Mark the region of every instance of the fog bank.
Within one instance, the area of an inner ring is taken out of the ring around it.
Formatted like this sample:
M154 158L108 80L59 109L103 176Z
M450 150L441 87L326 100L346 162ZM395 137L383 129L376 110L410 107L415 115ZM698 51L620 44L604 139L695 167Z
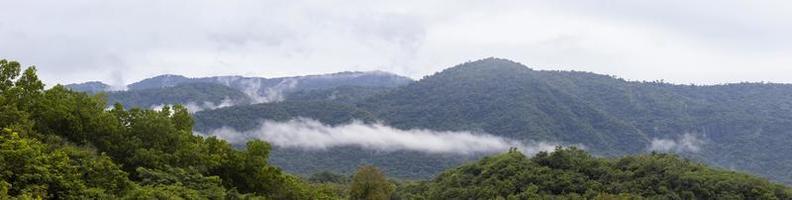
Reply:
M395 151L404 150L443 154L462 154L493 153L506 151L513 146L529 156L542 151L552 151L558 144L550 142L522 142L488 134L464 131L457 132L453 131L435 131L423 129L402 130L381 124L367 124L357 121L351 123L335 126L326 125L316 120L303 118L299 118L283 122L263 121L258 129L247 131L238 131L231 128L221 128L205 133L195 133L206 136L215 136L233 143L242 143L250 139L258 139L266 141L275 146L290 148L299 148L309 150L322 150L335 147L350 146L355 146L367 149L383 151Z

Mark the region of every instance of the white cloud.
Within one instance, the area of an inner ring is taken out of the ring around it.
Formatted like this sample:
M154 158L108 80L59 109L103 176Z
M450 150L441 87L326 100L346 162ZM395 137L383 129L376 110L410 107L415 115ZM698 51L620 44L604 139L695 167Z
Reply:
M660 139L656 138L652 140L648 151L669 152L692 152L694 153L699 151L701 147L705 142L694 135L689 133L686 133L676 140L668 139Z
M787 36L792 34L792 1L677 1L524 1L389 1L256 1L240 0L220 1L80 0L76 1L30 0L0 2L0 6L7 8L0 16L0 55L39 67L42 78L51 82L80 82L97 79L117 85L164 73L198 76L229 74L270 77L334 72L348 70L385 70L417 78L465 61L493 56L512 59L540 69L571 69L618 75L629 79L648 80L662 79L682 83L706 83L748 81L792 82L786 74L792 73L792 40Z
M247 131L239 131L229 128L223 128L204 133L195 133L206 136L215 136L233 143L242 143L250 139L260 139L277 146L289 148L299 148L313 150L322 150L335 147L348 146L355 146L367 149L386 151L397 151L401 150L448 154L466 154L502 152L514 147L527 154L532 155L540 151L552 151L558 144L550 142L533 142L525 143L484 133L464 132L436 131L420 129L408 130L397 129L381 124L367 124L356 122L335 126L329 126L312 119L299 118L285 122L263 121L258 129Z
M199 112L205 110L211 110L221 108L228 107L236 105L236 103L231 99L227 97L225 99L218 103L207 101L201 103L191 102L184 103L183 106L191 113ZM150 107L150 109L157 110L161 110L166 106L172 106L172 104L160 104L158 105L154 105ZM107 108L111 108L113 107L109 107Z

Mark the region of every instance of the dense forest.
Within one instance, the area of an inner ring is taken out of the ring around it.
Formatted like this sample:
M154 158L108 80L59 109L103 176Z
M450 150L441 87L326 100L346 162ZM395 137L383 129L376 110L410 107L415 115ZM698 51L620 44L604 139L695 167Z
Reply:
M196 129L204 133L221 127L231 127L241 131L252 129L262 120L283 121L298 117L312 118L333 125L348 123L352 119L379 122L401 129L424 129L462 131L473 130L523 141L548 141L585 146L587 151L599 156L619 156L652 152L654 142L684 143L687 138L693 140L688 147L660 149L715 166L749 172L781 182L792 183L792 159L785 154L792 151L792 102L792 85L765 83L741 83L703 86L669 84L661 81L649 82L629 81L614 77L585 72L532 70L524 65L504 59L488 58L458 65L403 86L383 90L339 87L295 92L295 98L282 102L223 108L196 113ZM341 160L381 166L388 175L403 178L428 178L447 168L480 157L447 159L442 156L417 152L394 152L385 154L344 148L331 149L330 153L275 148L272 155L274 161L288 171L308 175L325 169L339 173L350 173L356 168L343 164L323 160ZM353 94L362 98L344 98L332 101L331 94ZM305 155L324 159L287 160L291 155ZM333 166L327 169L317 166Z
M272 148L266 141L251 140L239 148L213 137L193 136L194 120L185 107L178 105L155 110L134 108L128 109L119 103L107 110L105 95L76 92L59 85L45 90L33 66L23 70L17 61L0 60L0 162L0 199L306 199L641 199L792 199L792 189L745 174L718 170L669 154L653 154L609 159L594 157L576 148L560 148L551 153L542 152L531 159L514 149L502 154L486 157L479 161L449 169L430 181L398 181L389 179L375 166L361 166L351 177L327 172L317 173L307 178L291 175L270 164L268 157ZM307 107L315 111L329 107L328 103L306 102L277 105L252 105L242 111L272 113L271 118L284 118ZM340 123L345 120L366 119L367 113L345 104L331 104L339 110L325 110L326 123ZM293 155L295 160L307 159L299 155ZM237 113L241 111L228 110L223 112ZM349 117L344 113L359 113Z
M102 96L70 91L62 86L55 86L47 90L37 77L35 67L30 67L22 71L19 62L1 60L0 65L0 125L3 129L0 133L0 199L27 199L34 198L57 199L310 199L333 199L333 194L317 188L298 177L285 173L268 163L268 157L271 147L267 142L251 140L242 148L235 148L227 142L213 138L198 137L192 134L193 119L183 106L165 107L159 111L135 108L126 110L120 103L107 110Z
M715 169L670 154L654 154L599 159L575 148L560 148L551 153L542 152L533 157L526 156L514 149L502 154L486 157L479 161L451 168L428 181L410 181L388 178L378 167L357 164L355 173L344 175L325 172L303 177L286 173L270 162L273 147L265 141L251 140L239 146L213 137L200 137L193 134L195 121L184 105L166 106L158 110L126 108L119 103L108 109L105 95L76 92L59 85L46 89L37 76L35 67L22 68L19 62L0 60L0 188L0 199L302 199L641 199L792 199L792 191L788 187L746 174ZM347 103L310 102L253 105L250 109L262 109L290 113L303 108L302 104L314 104L316 111L333 104L339 113L359 108ZM346 114L327 112L326 118L331 119ZM360 117L375 113L359 111ZM291 160L306 160L296 154Z
M559 149L551 153L540 153L530 158L515 150L498 155L487 157L477 162L463 165L446 171L431 181L404 184L398 195L408 199L722 199L792 199L792 189L744 174L708 168L703 165L669 154L652 154L609 159L596 158L581 150L574 148Z

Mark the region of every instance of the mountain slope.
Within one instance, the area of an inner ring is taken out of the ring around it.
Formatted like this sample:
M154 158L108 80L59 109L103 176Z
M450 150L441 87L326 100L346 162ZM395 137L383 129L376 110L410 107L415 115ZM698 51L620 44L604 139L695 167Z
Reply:
M674 152L696 160L717 166L749 172L787 183L792 183L792 158L786 156L792 149L792 117L792 85L749 83L707 86L677 85L658 82L637 82L585 72L549 71L536 71L518 63L503 59L490 58L458 65L404 86L381 91L359 94L366 97L340 103L328 98L332 92L319 90L292 93L304 100L333 102L351 105L361 112L370 113L365 117L402 129L463 130L479 131L523 141L546 141L580 145L596 155L613 156L657 151ZM202 120L213 114L199 114L197 126L209 129L224 126L222 121L204 125ZM336 159L349 158L351 154L333 154L331 149L325 156L344 155ZM326 117L304 112L300 117L321 118ZM311 161L301 161L298 165L311 165ZM433 171L438 172L443 168L438 164ZM235 111L230 111L222 115L233 116ZM323 106L315 106L311 109L322 110ZM295 162L284 166L298 166ZM285 105L271 104L276 107Z
M126 107L137 107L148 108L170 104L181 104L185 105L193 111L205 109L213 109L219 107L242 104L248 104L252 101L248 96L241 92L229 87L223 85L210 83L183 83L170 87L120 91L116 91L107 93L108 103L120 103Z
M344 72L334 74L266 79L234 76L199 78L188 78L177 76L165 76L148 80L145 85L159 85L165 87L155 90L168 90L173 83L185 84L202 83L223 85L249 98L251 103L278 102L247 107L225 109L221 112L198 113L196 126L200 132L227 126L242 131L255 128L261 119L287 120L296 117L316 118L326 123L341 123L357 118L366 121L378 121L402 129L465 130L488 133L525 142L545 141L582 146L596 155L609 156L661 151L678 153L695 160L722 167L750 172L787 183L792 183L792 159L788 155L792 148L792 102L792 85L780 84L746 83L708 86L678 85L656 82L638 82L585 72L553 71L536 71L518 63L503 59L490 58L461 64L417 81L381 72ZM352 151L335 154L331 150L327 152L299 152L300 156L321 155L339 159L352 158L363 161L376 154L356 154ZM312 170L300 166L316 164L311 160L289 161L284 159L283 166L308 173ZM180 91L161 92L157 94L137 95L135 101L154 100ZM444 165L427 162L419 174L425 175L440 171ZM205 94L184 95L194 102L208 101L203 99L195 100ZM410 172L410 166L399 165L396 172ZM216 103L226 97L215 94L209 102ZM186 103L184 99L172 102L156 101L164 103ZM282 158L274 155L274 161ZM157 105L149 102L144 106Z
M648 145L650 139L638 130L598 109L583 99L555 88L539 78L542 74L512 61L492 58L463 64L446 70L384 95L377 96L364 102L361 106L373 112L392 125L403 128L411 128L415 127L448 130L482 130L489 133L525 140L562 141L567 143L591 146L596 151L607 154L633 152L638 151Z
M288 94L295 92L317 90L332 89L338 87L394 88L413 82L408 78L384 72L374 71L372 72L344 72L329 74L288 77L271 78L233 76L219 76L213 77L191 78L175 75L163 75L146 79L129 85L128 89L133 90L162 88L166 88L186 83L210 83L221 84L235 89L245 93L256 103L275 102L284 100Z
M89 82L80 83L72 84L68 84L64 86L74 91L83 92L94 93L110 91L112 88L111 86L101 82L96 81L93 81Z
M655 150L676 152L704 162L723 167L748 171L792 184L792 158L786 156L792 149L788 143L792 141L792 85L747 83L709 86L676 85L658 82L632 82L607 76L581 72L535 71L520 64L506 60L490 58L459 65L388 93L363 101L360 106L370 111L383 121L400 128L411 128L415 127L448 130L482 130L489 133L524 140L543 140L558 141L569 144L581 144L597 155L619 155L639 153Z

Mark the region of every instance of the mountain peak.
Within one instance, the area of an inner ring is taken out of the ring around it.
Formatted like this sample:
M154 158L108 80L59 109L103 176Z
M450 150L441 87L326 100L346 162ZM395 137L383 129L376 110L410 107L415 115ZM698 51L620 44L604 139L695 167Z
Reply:
M65 85L65 87L75 91L84 92L94 93L97 92L103 92L112 90L112 87L109 85L99 81L91 81L89 82L77 83L73 84L69 84Z
M529 75L533 70L520 63L506 59L491 57L473 61L469 61L444 70L426 78L437 77L456 77L455 79L466 77L467 78L477 78L475 79L486 77L497 78L503 76L522 76Z
M163 74L165 75L161 75L145 79L127 86L131 90L158 88L171 87L188 81L191 79L181 75L167 74Z

